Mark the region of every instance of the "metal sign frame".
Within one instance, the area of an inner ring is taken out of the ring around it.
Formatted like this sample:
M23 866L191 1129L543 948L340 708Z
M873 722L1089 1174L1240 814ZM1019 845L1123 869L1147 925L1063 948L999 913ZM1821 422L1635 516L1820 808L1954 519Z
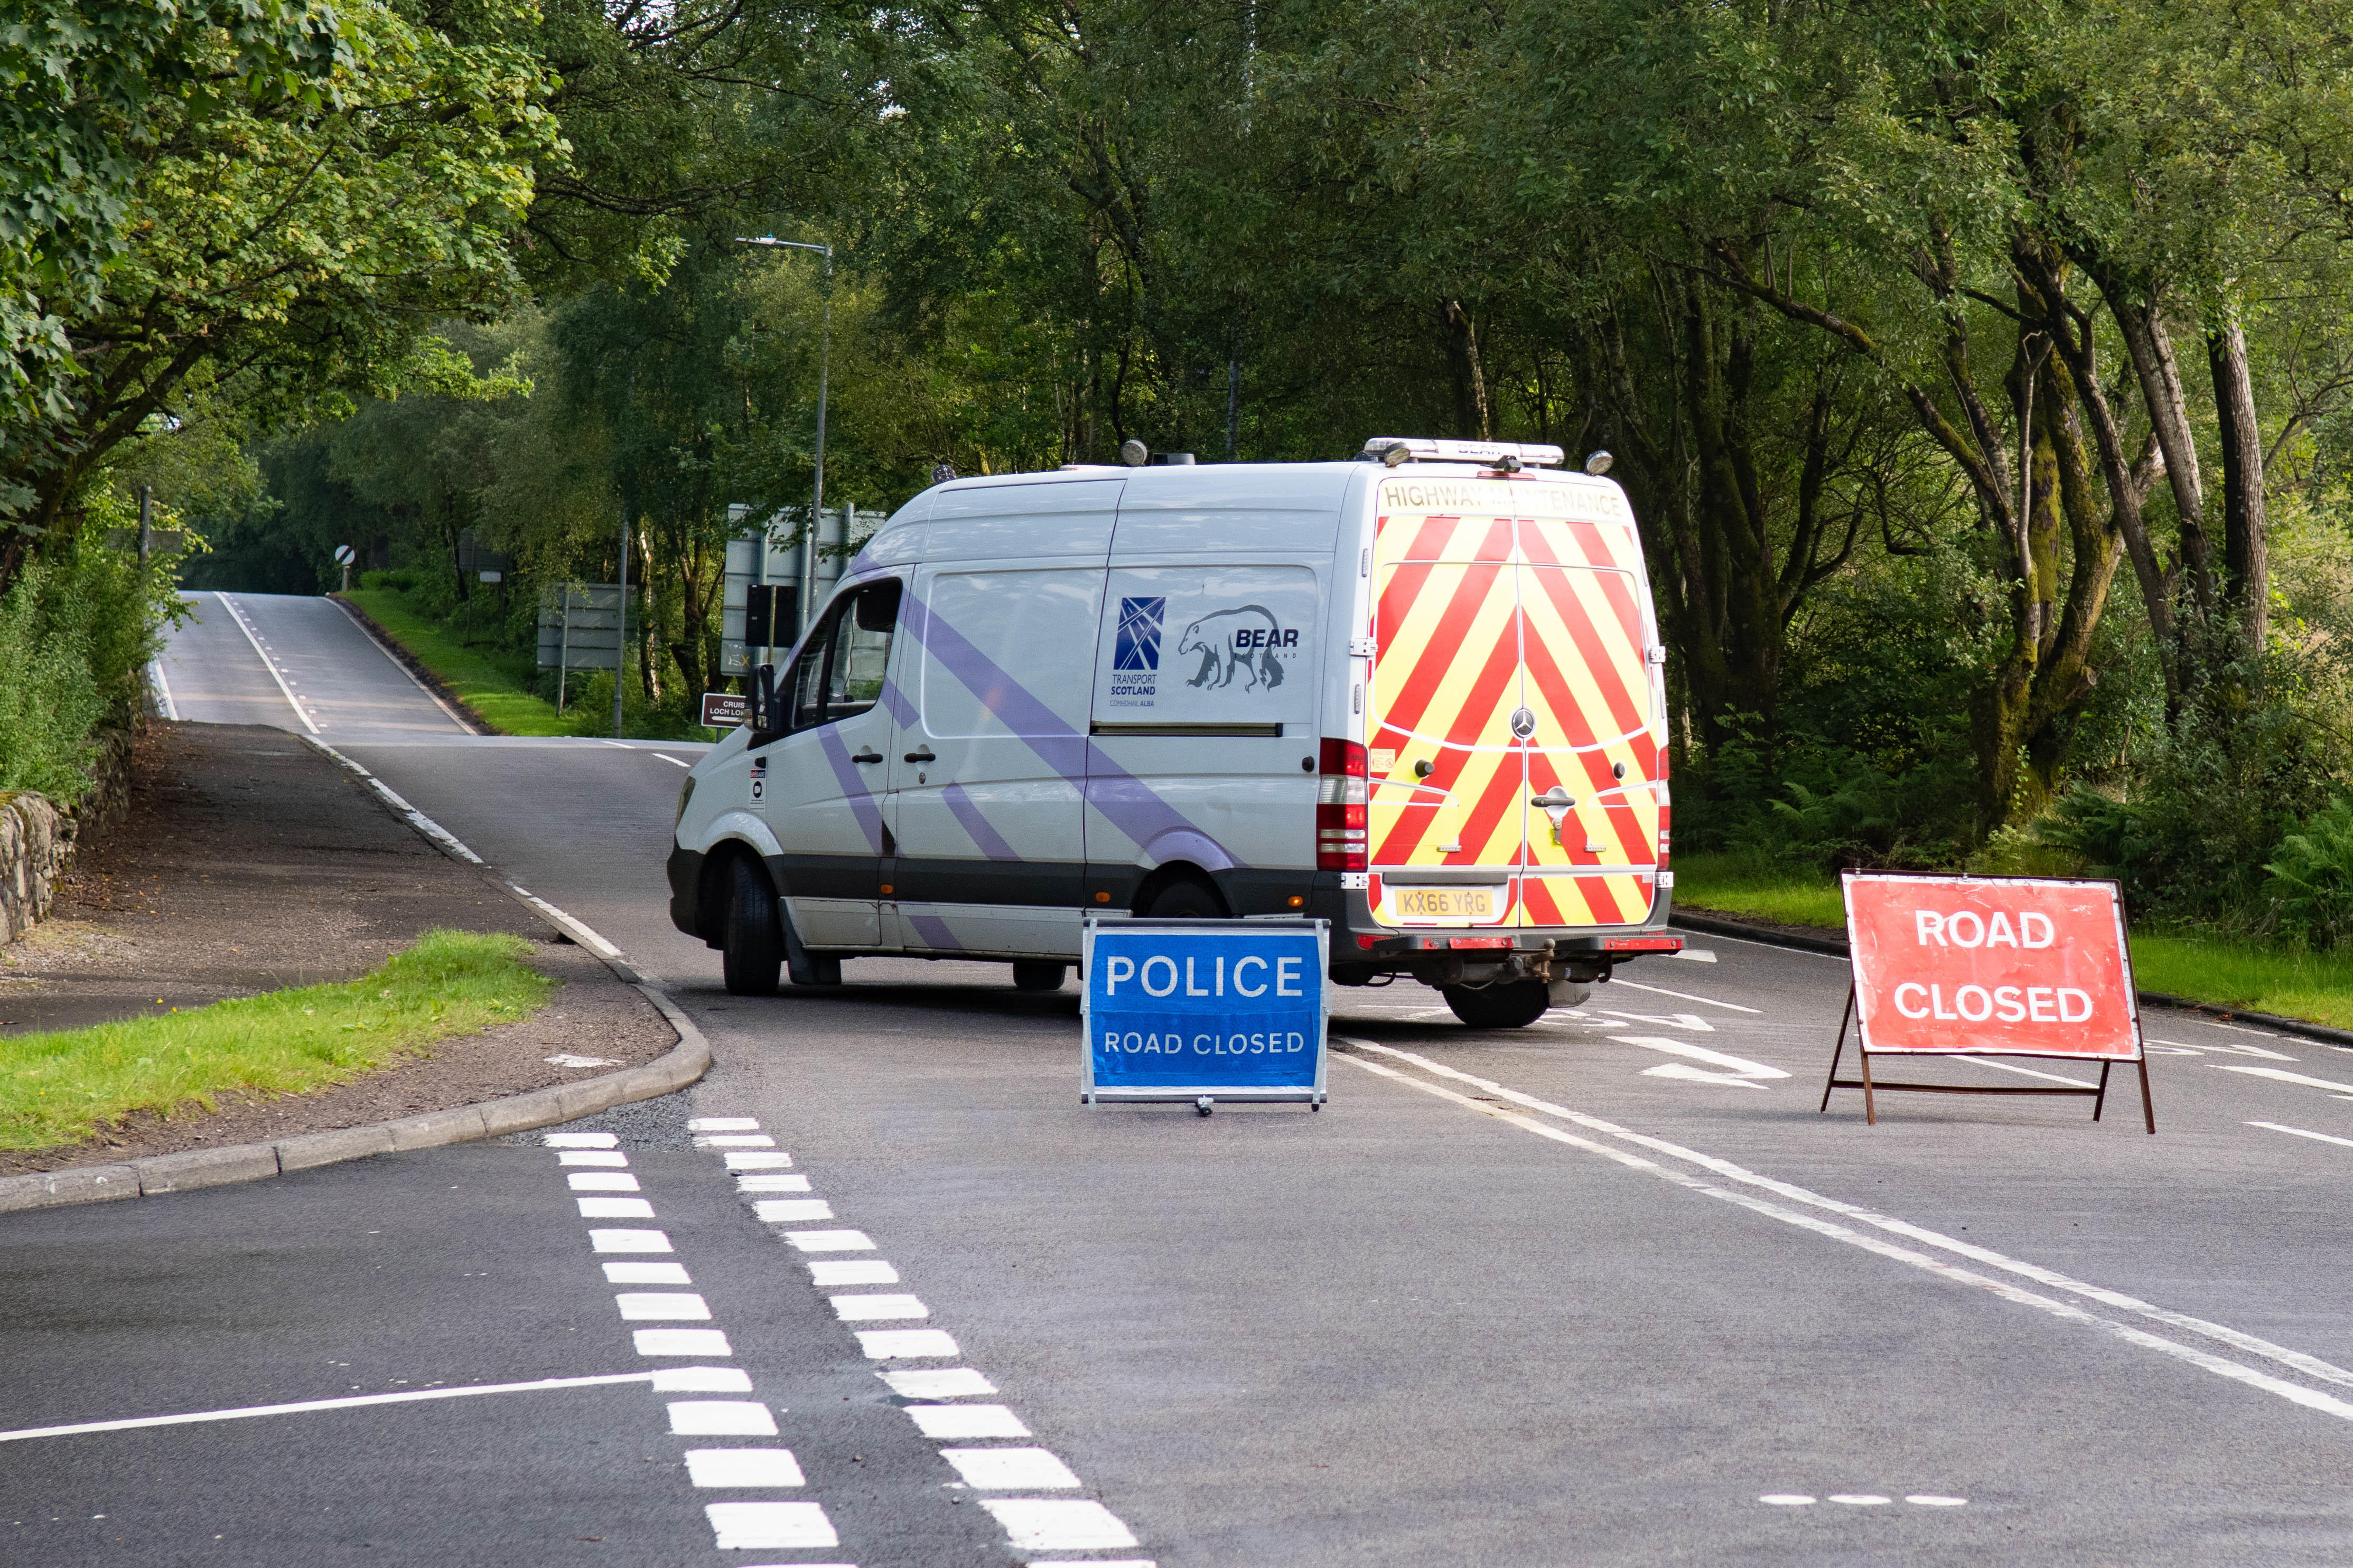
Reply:
M1316 1111L1326 1101L1331 993L1328 921L1299 917L1253 917L1233 920L1176 919L1156 920L1089 912L1083 921L1082 944L1082 1103L1198 1103L1203 1100L1238 1103L1306 1103ZM1261 931L1313 931L1316 938L1318 1001L1314 1080L1312 1086L1212 1085L1098 1086L1095 1080L1092 982L1096 935L1103 931L1166 931L1185 934L1240 934Z

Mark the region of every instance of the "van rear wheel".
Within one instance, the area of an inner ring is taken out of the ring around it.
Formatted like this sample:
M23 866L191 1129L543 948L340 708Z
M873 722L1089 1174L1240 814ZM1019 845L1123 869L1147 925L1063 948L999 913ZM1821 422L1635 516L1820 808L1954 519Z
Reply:
M1215 889L1198 881L1180 880L1172 882L1156 893L1143 914L1148 919L1223 919L1227 912Z
M723 968L725 988L730 994L743 995L773 995L777 990L785 954L782 924L776 897L764 873L740 857L732 860L723 944Z
M1475 987L1451 985L1440 988L1450 1008L1468 1026L1483 1029L1522 1027L1540 1019L1551 1004L1548 987L1539 981L1526 981Z
M1042 962L1016 962L1011 965L1013 981L1017 989L1025 992L1054 992L1061 987L1068 966L1064 963Z

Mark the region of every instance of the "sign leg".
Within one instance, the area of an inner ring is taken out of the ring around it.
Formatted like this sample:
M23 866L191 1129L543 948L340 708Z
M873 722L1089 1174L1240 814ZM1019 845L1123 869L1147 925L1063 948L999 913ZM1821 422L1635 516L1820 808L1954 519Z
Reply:
M1841 1022L1818 1114L1826 1111L1830 1099L1836 1083L1836 1071L1842 1055L1844 1038L1855 1005L1855 992L1851 984L1850 994L1841 1015Z
M1875 1107L1869 1059L1869 1051L1859 1038L1858 1043L1858 1054L1862 1068L1862 1080L1866 1110L1866 1125L1875 1125Z
M2143 1100L2147 1131L2153 1136L2157 1131L2155 1122L2145 1056L2137 1064L2140 1087Z
M2112 1063L2104 1060L2101 1068L2097 1093L2094 1097L2094 1120L2096 1124L2101 1119Z

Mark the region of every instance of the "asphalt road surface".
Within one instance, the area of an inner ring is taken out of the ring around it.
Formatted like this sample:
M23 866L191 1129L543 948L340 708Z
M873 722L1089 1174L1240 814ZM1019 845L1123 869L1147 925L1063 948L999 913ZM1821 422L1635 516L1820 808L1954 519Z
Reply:
M668 926L661 864L686 746L466 738L329 604L206 595L166 664L183 718L310 724L523 886L604 933L694 1016L719 1063L696 1089L586 1124L580 1149L519 1141L383 1158L237 1188L0 1219L0 1558L10 1563L986 1564L2331 1563L2353 1563L2353 1051L2158 1011L2147 1018L2159 1136L2145 1135L2128 1079L2095 1126L2083 1100L1890 1096L1868 1129L1853 1092L1816 1111L1845 984L1842 962L1729 940L1628 965L1584 1007L1519 1032L1470 1032L1416 985L1339 993L1328 1109L1083 1108L1077 1103L1077 995L1016 994L1002 965L865 960L836 994L729 998L712 954ZM454 1387L503 1391L42 1436L22 1430ZM1950 1061L1918 1075L2010 1083L2089 1077L2081 1064Z

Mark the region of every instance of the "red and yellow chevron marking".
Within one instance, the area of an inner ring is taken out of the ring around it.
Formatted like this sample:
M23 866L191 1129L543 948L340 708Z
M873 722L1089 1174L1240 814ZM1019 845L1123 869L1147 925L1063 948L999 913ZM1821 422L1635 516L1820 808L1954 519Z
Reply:
M1662 762L1644 653L1641 547L1630 522L1557 516L1564 497L1499 494L1495 503L1555 513L1542 518L1390 511L1376 520L1375 679L1366 741L1372 762L1371 865L1392 881L1409 867L1539 868L1554 875L1514 876L1509 907L1483 923L1549 928L1634 923L1649 911L1660 822L1654 782ZM1557 845L1549 815L1527 801L1558 784L1580 802L1563 820ZM1537 715L1537 731L1525 747L1510 734L1510 713L1524 704ZM1630 868L1577 875L1578 867Z

